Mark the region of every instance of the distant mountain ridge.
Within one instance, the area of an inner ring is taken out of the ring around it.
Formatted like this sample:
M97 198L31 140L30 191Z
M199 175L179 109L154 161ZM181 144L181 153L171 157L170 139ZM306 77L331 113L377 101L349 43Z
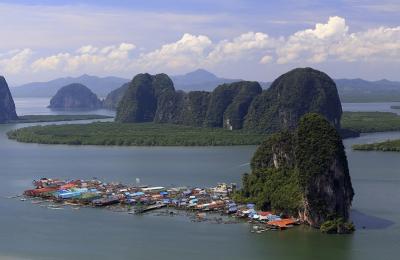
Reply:
M171 76L171 78L174 83L175 88L181 90L187 91L200 90L213 90L215 87L224 83L230 83L240 81L243 79L233 79L221 78L210 72L203 69L199 69L192 72L182 75Z
M79 83L85 85L95 93L100 98L106 97L110 92L114 91L113 95L118 98L123 95L117 90L123 85L131 81L129 79L114 77L98 77L85 74L79 77L68 77L55 79L47 82L35 82L26 84L16 87L11 87L10 90L14 97L52 97L62 87L74 83ZM334 79L342 102L391 102L400 101L400 82L387 80L369 81L361 79ZM241 79L232 79L220 77L204 69L199 69L182 75L171 76L175 89L186 91L211 91L218 86L225 83L231 83L243 80ZM272 82L259 82L263 89L268 89ZM107 104L106 106L115 109L115 104Z
M35 82L29 83L16 87L10 88L11 91L14 97L50 97L54 96L59 89L65 86L70 84L77 83L82 84L86 86L95 93L98 97L104 97L113 90L118 88L122 85L131 80L122 78L110 76L108 77L98 77L85 74L78 77L67 77L55 79L47 82Z
M400 101L400 82L395 81L391 81L384 79L376 81L369 81L357 78L359 79L336 79L335 82L337 86L342 103L343 102L393 102Z

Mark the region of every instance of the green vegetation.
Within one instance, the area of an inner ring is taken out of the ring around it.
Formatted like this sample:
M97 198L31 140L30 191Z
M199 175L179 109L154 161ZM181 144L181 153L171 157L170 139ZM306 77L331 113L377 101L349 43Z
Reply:
M107 145L130 146L211 146L234 145L250 145L259 144L265 137L265 135L251 133L243 131L231 131L224 129L201 128L185 126L165 124L143 123L125 124L110 122L99 122L88 124L73 124L40 126L36 126L18 129L8 133L8 138L23 142L49 144L91 145Z
M58 109L93 109L100 108L102 105L101 101L98 98L89 88L81 84L77 83L75 83L65 86L58 90L56 94L51 98L49 108Z
M120 87L110 92L103 101L103 107L114 110L117 109L119 103L121 99L122 99L125 92L128 88L129 87L129 83L125 83Z
M161 102L165 94L169 97L173 96L174 90L173 84L170 78L165 74L158 74L154 76L146 73L144 74L138 74L134 78L125 92L123 97L119 103L117 108L116 121L123 123L130 123L153 122L156 114L159 100Z
M18 120L14 120L9 123L28 123L47 122L70 121L83 120L105 119L112 118L111 116L95 115L26 115L22 116L19 116Z
M226 123L229 119L229 124L235 129L241 129L242 125L249 106L254 97L260 94L262 90L260 85L256 82L241 81L229 84L224 84L217 87L211 94L210 100L204 125L208 127L227 127Z
M129 84L118 106L117 111L116 121L122 123L139 123L143 122L168 123L192 126L213 127L233 129L245 129L249 131L256 131L269 134L286 129L294 129L297 125L299 120L304 114L312 112L323 114L338 130L340 127L341 107L335 83L329 76L322 72L309 68L298 68L283 75L273 82L268 90L263 91L258 82L242 81L220 85L211 92L197 91L187 93L175 90L171 79L165 74L152 75L148 74L137 74ZM110 94L109 101L115 96L117 100L126 86L121 88L115 93Z
M235 196L241 200L255 202L260 209L271 210L287 214L294 215L303 212L306 220L310 225L318 227L333 215L348 219L349 215L349 209L354 193L352 187L345 153L341 138L335 128L319 114L307 114L301 118L298 128L292 132L282 132L269 136L259 147L252 158L251 165L252 173L243 175L243 187Z
M355 227L353 223L347 222L342 219L344 218L333 218L335 219L325 221L321 226L320 229L323 233L332 234L349 234L354 232L355 231Z
M336 86L332 79L324 73L310 68L297 68L282 75L272 83L271 87L255 98L250 107L244 123L244 129L258 130L267 133L271 133L287 129L295 129L301 117L307 113L320 113L338 129L340 128L340 119L342 112L341 105Z
M396 140L389 140L382 142L373 143L369 144L356 144L351 147L355 150L370 151L385 151L400 152L400 140L398 139Z
M395 131L400 131L400 116L394 113L388 112L343 112L342 119L341 123L343 128L352 130L357 132L366 133L372 132Z
M215 127L223 127L225 122L230 122L224 126L228 128L238 129L242 128L242 125L249 106L254 97L260 94L262 90L260 86L257 82L252 82L242 81L218 86L213 92L197 91L186 93L182 91L175 91L172 81L166 74L158 74L154 76L147 74L138 74L129 84L118 106L117 111L116 121L123 123L144 122L169 123L192 126ZM109 98L110 101L114 96L120 95L123 89L117 91L117 94L113 93Z

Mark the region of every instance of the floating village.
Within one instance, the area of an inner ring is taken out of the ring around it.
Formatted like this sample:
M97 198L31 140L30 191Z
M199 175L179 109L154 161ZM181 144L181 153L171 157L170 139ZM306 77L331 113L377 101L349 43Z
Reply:
M238 204L232 199L232 195L235 191L236 185L223 183L211 188L197 188L177 187L173 188L125 185L120 183L106 183L95 178L91 180L72 180L66 181L57 179L43 178L33 182L34 188L25 191L20 200L24 201L29 200L34 204L39 204L50 209L64 209L65 205L77 210L83 207L97 207L107 208L112 210L125 211L130 214L137 214L154 213L172 216L184 213L188 216L191 216L193 221L212 221L223 224L238 223L247 221L252 224L251 232L260 233L269 230L283 230L301 223L298 219L273 214L273 212L257 211L254 204Z

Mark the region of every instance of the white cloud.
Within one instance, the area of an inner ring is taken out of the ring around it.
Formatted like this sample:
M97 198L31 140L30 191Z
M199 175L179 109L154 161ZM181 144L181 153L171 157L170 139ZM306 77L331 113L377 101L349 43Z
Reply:
M339 42L345 37L348 31L348 27L345 22L345 19L340 17L334 16L336 17L330 17L326 24L317 23L314 29L308 29L296 32L287 39L283 45L276 49L278 57L277 64L283 64L298 60L302 58L301 54L305 54L307 61L316 63L326 60L329 48L332 44Z
M100 48L95 46L89 45L82 46L73 53L60 53L53 55L36 59L31 66L34 72L53 70L53 71L58 70L69 72L73 72L82 69L95 70L110 71L125 70L127 65L130 63L129 56L130 51L131 51L137 47L133 44L127 43L122 43L117 46L113 45Z
M352 61L373 59L390 60L400 60L400 25L399 27L391 28L382 27L368 30L364 32L353 33L344 38L341 42L333 46L332 47L331 54L344 61Z
M163 45L158 49L155 50L148 53L141 54L138 60L137 65L143 69L164 68L171 68L175 69L184 67L189 68L196 67L203 61L204 57L206 51L212 44L211 40L206 36L202 35L198 35L198 36L186 33L182 37L181 39L175 42Z
M123 42L119 44L103 46L92 44L84 45L71 52L61 51L57 53L32 59L33 53L30 48L6 51L0 54L0 69L9 74L16 74L22 71L26 73L46 75L46 73L61 74L90 73L105 75L112 73L129 76L140 71L164 71L170 73L175 73L189 70L200 67L226 67L228 61L230 67L241 68L244 63L249 64L254 63L254 67L260 64L300 64L305 67L309 63L322 63L328 61L336 61L344 63L371 60L383 62L390 61L398 64L400 57L400 27L381 27L352 33L344 18L335 16L329 18L326 23L318 23L311 28L298 31L286 37L282 36L272 37L265 33L259 32L246 32L232 38L213 43L209 36L186 33L179 39L149 51L141 45L138 49L135 44Z
M390 28L386 27L382 27L354 33L349 33L349 28L346 24L345 19L340 17L330 17L326 24L316 24L315 28L296 32L287 39L284 44L276 49L278 58L276 63L283 64L293 62L301 62L320 63L329 59L349 62L354 61L359 61L371 59L379 60L400 59L400 27Z
M262 57L260 61L261 64L267 64L272 62L273 61L273 57L269 55L266 55Z
M0 56L0 68L2 72L10 74L17 74L23 70L32 54L32 50L28 48L24 48L26 49L18 50L12 50Z
M253 32L249 32L241 35L235 38L231 41L227 40L224 40L217 44L214 48L209 54L207 58L211 63L217 63L223 60L239 59L250 52L267 48L272 46L273 41L269 37L268 35L260 32L255 33Z

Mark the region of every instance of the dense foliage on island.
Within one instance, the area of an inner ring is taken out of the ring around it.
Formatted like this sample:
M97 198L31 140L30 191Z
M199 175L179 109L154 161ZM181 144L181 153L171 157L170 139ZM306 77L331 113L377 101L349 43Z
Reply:
M285 129L292 129L296 127L301 116L310 112L322 114L338 129L340 128L340 121L342 110L336 86L332 79L324 73L310 68L298 68L284 74L274 81L269 89L263 91L260 85L256 82L242 81L220 85L211 92L199 91L194 91L187 93L175 90L172 80L165 74L152 75L146 74L138 74L129 84L120 102L118 103L116 121L122 123L145 122L168 123L204 127L221 127L229 129L244 129L268 134Z
M167 124L143 123L125 124L110 122L97 122L89 124L74 124L35 126L17 129L8 133L8 137L21 142L51 144L86 145L106 145L129 146L212 146L260 144L265 137L265 135L247 132L243 130L231 131L225 129L213 128L204 128Z
M231 129L241 129L248 108L253 98L257 95L261 93L262 89L258 83L245 81L220 85L212 92L198 91L194 91L187 93L180 91L175 91L172 80L165 74L159 74L154 76L147 74L139 74L133 79L118 106L117 111L116 121L124 123L129 122L144 122L169 123L202 127L225 127Z
M86 120L103 119L107 119L112 118L111 116L97 115L25 115L21 116L18 116L20 117L16 120L8 121L11 123L28 123L47 122L51 122L72 121Z
M366 144L356 144L351 147L355 150L368 151L381 151L396 152L400 152L400 139L395 139L397 140L389 140L381 142Z
M74 83L69 85L65 86L58 90L56 94L52 98L48 107L54 109L66 110L73 109L96 109L102 107L102 103L94 93L87 87L78 83Z
M354 194L349 173L347 160L342 140L336 129L326 120L321 115L310 113L301 118L298 128L292 131L283 131L275 134L266 139L258 148L251 161L251 173L243 175L243 187L237 196L240 200L255 202L260 209L271 210L285 214L297 216L305 222L314 227L321 227L327 232L336 232L343 233L352 231L354 227L348 222L350 207Z
M4 123L9 122L9 121L18 119L16 112L14 101L11 94L7 83L4 77L0 76L0 123Z
M388 112L344 112L342 118L342 127L347 129L362 133L380 132L389 131L400 131L400 116L394 113Z

